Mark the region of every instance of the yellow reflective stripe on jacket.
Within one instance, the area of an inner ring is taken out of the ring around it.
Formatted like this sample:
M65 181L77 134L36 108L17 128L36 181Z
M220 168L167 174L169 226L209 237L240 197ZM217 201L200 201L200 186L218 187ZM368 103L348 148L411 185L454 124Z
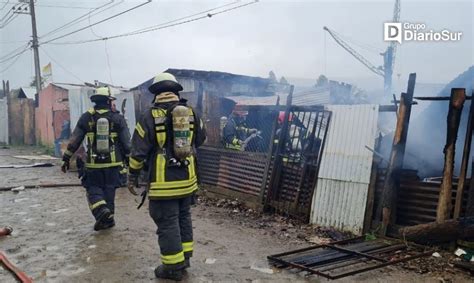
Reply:
M71 151L67 150L64 152L64 156L65 155L69 157L71 157L73 154Z
M96 112L94 108L91 108L86 111L93 115L93 114L97 113Z
M145 137L145 132L141 125L139 124L141 123L137 123L136 126L136 128L135 128L140 137L143 138Z
M163 132L158 132L159 129L157 128L162 125L161 124L165 123L166 119L166 110L162 109L152 109L152 116L154 117L155 127L156 136L157 142L160 148L163 148L165 144L166 140L166 133L164 128L163 127Z
M184 253L183 251L173 255L161 255L161 257L162 263L167 265L176 264L183 262L185 260Z
M106 202L104 200L100 200L102 201L99 201L90 205L90 210L93 210L98 207L102 205L106 205Z
M193 241L189 242L183 242L182 244L183 252L192 252L193 250Z
M150 187L154 189L164 189L183 188L192 186L197 183L197 179L195 175L194 177L192 177L188 180L171 181L161 182L152 182Z
M192 156L188 157L187 159L189 162L188 171L190 179L191 178L196 177L195 165L194 161L194 157Z
M189 195L191 194L198 189L197 183L194 183L193 185L187 188L179 189L158 189L151 187L150 188L149 193L149 197L151 198L155 197L159 198L172 197Z
M120 166L124 164L121 162L116 162L114 163L86 163L86 168L97 169L107 168Z
M156 183L160 183L160 184L165 182L165 177L164 177L166 165L166 160L164 155L162 154L158 154L156 160Z
M94 135L95 136L93 132L90 132L86 134L87 140L88 149L87 149L89 157L89 160L92 162L89 164L94 164L95 162L95 160L92 155L93 155L92 148L94 139Z
M141 170L143 168L144 164L144 162L143 161L139 161L132 157L130 157L129 160L129 164L131 169L137 170Z
M111 162L112 163L116 163L116 155L115 150L113 150L110 152Z

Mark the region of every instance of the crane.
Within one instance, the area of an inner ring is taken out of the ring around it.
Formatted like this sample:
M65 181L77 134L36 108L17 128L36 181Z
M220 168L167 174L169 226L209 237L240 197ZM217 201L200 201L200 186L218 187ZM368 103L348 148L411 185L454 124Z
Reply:
M328 28L329 27L324 26L324 30L328 32L339 45L347 51L370 70L376 74L384 78L384 95L391 95L392 89L392 78L395 60L397 46L396 42L392 41L387 48L385 52L380 53L383 57L383 66L377 67L368 60L358 52L354 49L347 43L335 32ZM394 7L392 22L399 22L400 18L400 0L396 0Z

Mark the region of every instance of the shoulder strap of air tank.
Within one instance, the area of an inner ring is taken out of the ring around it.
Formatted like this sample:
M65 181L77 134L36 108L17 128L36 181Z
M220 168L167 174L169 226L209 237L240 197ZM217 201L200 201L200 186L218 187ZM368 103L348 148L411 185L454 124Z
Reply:
M157 142L160 148L163 148L165 144L166 140L166 128L167 114L167 110L162 108L154 107L152 108L151 109L151 113L154 120L156 136Z

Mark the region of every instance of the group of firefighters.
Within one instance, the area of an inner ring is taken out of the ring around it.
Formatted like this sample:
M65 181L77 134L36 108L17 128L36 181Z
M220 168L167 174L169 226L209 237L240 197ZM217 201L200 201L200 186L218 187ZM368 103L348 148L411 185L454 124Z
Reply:
M149 213L156 225L162 263L154 271L157 278L170 279L178 281L182 279L186 269L190 267L190 259L193 253L193 233L190 207L195 202L195 193L198 188L197 168L195 150L204 143L206 136L204 125L196 111L186 104L186 100L179 96L183 88L172 74L162 73L155 77L149 89L154 96L153 105L141 114L131 138L125 118L115 109L114 98L109 87L98 87L90 98L95 105L80 117L72 133L66 150L63 155L61 170L65 173L69 170L71 158L85 140L86 144L85 163L78 158L77 165L82 167L80 174L82 184L85 188L89 207L95 220L94 230L99 231L115 226L114 212L115 190L124 185L124 173L128 174L125 182L132 195L142 195L142 205L148 194L149 204ZM259 130L247 127L246 118L248 113L234 110L221 129L223 143L226 148L241 150L248 138L259 134ZM143 179L147 181L146 189L138 189L140 176L143 171Z
M128 189L132 194L137 195L140 173L146 170L147 189L142 192L143 199L148 194L150 215L157 226L158 242L160 247L162 264L155 269L156 278L170 279L178 281L182 279L185 270L190 267L190 259L193 253L193 234L190 208L194 201L194 194L197 189L197 173L194 149L203 144L206 138L204 126L198 114L179 96L183 88L172 74L162 73L155 77L149 89L155 96L152 106L142 114L131 137L124 117L113 108L115 98L108 87L98 87L90 98L95 105L81 116L71 135L67 150L63 153L61 171L67 172L73 155L86 139L86 155L81 181L85 188L90 210L95 219L94 230L99 231L115 226L114 213L115 209L114 202L116 189L121 186L121 176L124 164L128 165Z

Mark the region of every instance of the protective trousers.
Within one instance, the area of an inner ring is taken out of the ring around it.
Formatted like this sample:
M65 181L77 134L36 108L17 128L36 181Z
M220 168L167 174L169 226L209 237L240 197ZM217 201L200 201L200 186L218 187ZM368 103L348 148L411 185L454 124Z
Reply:
M120 186L120 180L119 167L110 167L112 168L94 169L86 169L84 177L82 179L82 183L87 192L87 199L92 213L96 220L102 215L104 207L108 208L113 216L115 207L114 205L116 188Z
M160 247L162 263L170 269L180 269L184 268L184 261L192 256L193 250L193 237L191 213L190 208L193 200L193 196L183 197L185 198L162 200L150 200L149 207L150 215L157 226L158 243Z

